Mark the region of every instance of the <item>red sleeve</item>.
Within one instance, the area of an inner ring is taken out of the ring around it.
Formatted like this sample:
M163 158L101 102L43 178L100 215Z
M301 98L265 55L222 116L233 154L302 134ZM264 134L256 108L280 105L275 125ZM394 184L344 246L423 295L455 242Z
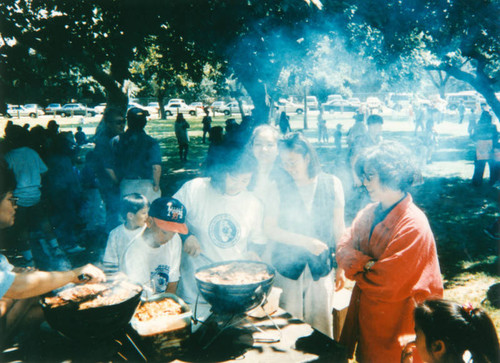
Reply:
M371 297L385 301L400 301L412 295L414 291L420 288L428 289L432 280L440 279L439 267L435 250L434 239L430 227L420 226L411 223L412 225L404 227L397 233L384 252L368 272L359 273L355 277L356 282L363 292Z
M366 223L366 218L363 218L364 213L360 213L353 222L351 228L348 228L341 238L337 245L336 254L336 259L339 266L345 270L346 277L354 281L356 273L357 274L364 271L364 265L374 257L366 255L359 250L359 241L358 241L360 233L358 230Z

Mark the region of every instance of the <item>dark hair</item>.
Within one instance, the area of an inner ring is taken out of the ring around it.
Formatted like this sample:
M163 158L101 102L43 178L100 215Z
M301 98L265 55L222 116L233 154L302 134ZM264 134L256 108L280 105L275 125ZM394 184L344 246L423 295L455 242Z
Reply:
M140 210L149 205L147 198L141 194L137 193L132 193L124 196L121 201L121 216L126 221L127 213L131 213L135 214Z
M367 125L376 124L383 124L383 120L382 116L375 114L371 114L373 115L368 116L367 121Z
M18 125L12 125L6 130L5 139L7 151L22 147L26 147L30 145L30 135L29 131L22 127Z
M500 358L500 349L497 335L495 327L489 316L480 307L475 309L464 307L454 302L440 299L428 300L417 306L414 312L415 328L422 331L425 336L427 350L431 351L432 343L438 340L442 340L446 348L446 355L454 361L462 361L463 353L468 350L471 353L473 362L498 362Z
M143 130L146 125L147 121L147 117L146 110L143 110L137 107L133 107L128 110L127 115L127 122L128 130L133 131L139 131Z
M16 185L17 185L15 176L12 170L8 166L7 162L2 158L0 160L0 202L3 201L7 193L12 192L16 189Z
M309 156L308 174L309 178L312 178L319 174L321 170L321 166L316 151L303 135L302 133L298 132L292 132L285 135L282 140L279 141L279 150L281 151L285 150L297 153L304 157Z
M227 148L227 153L216 164L211 167L210 178L210 184L218 191L224 195L226 186L225 183L227 175L238 175L255 172L257 168L257 161L253 155L248 151L237 148Z
M486 111L483 111L480 116L479 120L478 120L477 124L491 124L492 122L492 117L490 113Z
M355 165L356 174L362 179L367 169L374 170L378 174L380 182L382 185L394 190L399 190L404 192L408 191L413 184L421 180L421 175L413 156L409 150L405 146L398 142L392 141L384 141L379 144L363 150Z

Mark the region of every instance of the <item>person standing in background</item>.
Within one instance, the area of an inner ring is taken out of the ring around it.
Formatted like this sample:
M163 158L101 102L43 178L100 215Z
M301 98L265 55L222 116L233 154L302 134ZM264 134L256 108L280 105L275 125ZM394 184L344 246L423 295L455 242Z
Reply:
M87 143L87 139L86 135L83 131L81 126L79 126L77 127L77 131L75 134L75 140L77 145L80 146L81 146Z
M205 115L202 120L203 129L203 133L202 142L205 143L206 139L206 135L210 133L212 120L212 117L209 115L210 111L208 106L204 108Z
M279 126L280 130L283 135L289 132L291 132L291 128L289 120L289 116L287 116L285 111L282 111L280 115L279 122Z
M460 100L458 107L459 119L459 124L462 124L464 119L465 112L466 110L465 105L463 100Z
M133 106L127 113L127 131L113 140L114 160L110 167L113 171L112 176L117 184L119 182L121 199L126 195L133 193L138 193L145 196L148 201L153 201L161 196L160 186L161 170L161 154L159 144L154 138L146 134L144 130L147 122L148 111Z
M189 145L189 141L188 128L190 128L189 123L185 119L182 113L179 113L177 116L174 127L175 129L175 133L178 143L180 160L185 162L187 159Z
M94 152L95 170L97 178L99 190L106 209L106 231L109 232L120 224L119 216L120 202L120 192L116 177L112 168L114 155L112 148L111 141L114 137L123 133L125 126L125 122L124 111L118 108L112 106L108 106L105 111L103 117L96 130L94 141L95 145Z
M334 139L337 152L340 155L342 147L341 145L342 135L342 126L340 123L336 125L336 129L334 133Z
M497 146L498 140L498 131L496 125L493 124L491 114L487 111L483 111L474 129L472 137L475 142L476 140L476 151L472 181L473 186L477 187L481 185L483 181L483 177L486 163L488 163L490 171L490 185L493 185L496 181L496 169L494 165L495 164L493 152Z

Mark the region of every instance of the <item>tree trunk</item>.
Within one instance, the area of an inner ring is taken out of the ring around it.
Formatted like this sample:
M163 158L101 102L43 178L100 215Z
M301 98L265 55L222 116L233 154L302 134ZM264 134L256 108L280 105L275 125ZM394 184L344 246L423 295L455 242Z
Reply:
M261 124L268 123L269 107L266 103L266 94L265 85L262 83L257 81L238 78L243 85L250 96L254 104L254 108L252 112L252 116L254 120L255 124Z

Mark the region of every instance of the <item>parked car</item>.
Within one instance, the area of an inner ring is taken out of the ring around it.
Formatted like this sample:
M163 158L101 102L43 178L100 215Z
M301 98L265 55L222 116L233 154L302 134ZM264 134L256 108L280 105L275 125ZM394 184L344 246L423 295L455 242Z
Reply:
M203 112L204 110L204 106L202 102L192 102L189 106L194 108L198 111L196 112Z
M43 107L42 107L37 104L25 104L24 107L28 112L33 113L37 116L40 116L45 114Z
M367 97L365 104L371 110L378 109L376 110L381 111L383 105L381 101L378 97L374 97L370 96L371 97Z
M55 115L57 111L58 109L59 111L62 107L61 104L57 103L50 103L45 109L45 114L51 114Z
M330 94L332 95L328 95L326 103L328 103L332 101L339 101L343 100L343 99L342 95L338 94Z
M106 103L102 103L98 104L98 105L94 107L94 111L98 114L103 114L106 108Z
M391 93L387 96L386 101L387 107L397 111L400 111L404 109L408 109L413 102L416 97L414 97L412 93Z
M317 98L314 96L306 96L307 107L313 110L317 110L319 106L319 104Z
M220 112L223 112L226 116L230 115L234 113L240 113L240 109L237 101L231 101L226 104L220 108ZM242 105L244 114L246 115L250 114L253 107L243 102Z
M304 112L304 108L303 104L294 103L294 102L284 99L279 99L278 103L275 104L276 107L279 113L283 112L283 111L287 113L294 113L301 114Z
M223 101L216 101L212 103L210 107L213 111L214 112L222 112L221 109L221 108L225 106L225 102Z
M357 110L361 105L361 102L359 98L353 97L347 100L352 106L356 107Z
M185 114L188 113L189 115L196 116L197 112L196 108L192 107L188 105L184 102L170 102L170 100L168 104L165 108L165 112L167 116L178 115L176 114L181 113Z
M56 111L56 114L63 116L61 117L72 116L95 116L96 114L95 110L91 108L89 108L82 104L78 103L73 103L71 104L67 104L63 106L60 110Z
M144 108L151 114L159 114L160 106L159 107L159 102L152 102L148 103L145 107L141 107Z
M171 103L182 103L186 104L185 100L183 99L177 98L173 98L175 99L170 99L167 104L168 107Z
M37 115L33 110L29 110L24 107L25 106L17 105L8 105L7 110L5 115L7 118L16 117L26 117L28 116L33 118L37 116Z
M343 100L335 100L328 102L324 103L322 106L324 110L324 111L331 112L356 112L359 107L352 105L349 101L341 99Z

